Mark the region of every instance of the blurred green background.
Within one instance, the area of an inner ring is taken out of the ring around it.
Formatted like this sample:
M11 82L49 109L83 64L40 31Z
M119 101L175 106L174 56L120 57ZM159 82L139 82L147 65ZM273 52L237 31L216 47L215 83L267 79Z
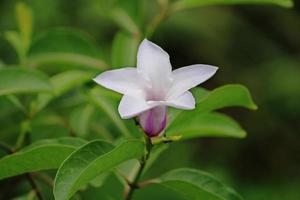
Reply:
M203 86L210 89L229 83L240 83L246 85L250 90L259 109L253 112L237 108L222 110L238 120L248 133L247 138L240 140L236 139L204 138L173 144L162 156L159 162L155 164L152 174L159 174L165 171L179 166L186 167L194 167L208 171L234 188L247 200L300 200L300 24L300 5L296 0L294 8L288 9L273 5L210 6L180 11L173 14L161 23L151 40L161 46L170 54L172 65L176 67L197 63L205 63L220 66L218 73ZM32 8L34 15L34 35L58 27L69 27L80 30L93 39L103 59L109 62L113 39L120 28L103 10L103 6L108 6L110 1L92 0L29 0L25 2ZM0 32L18 29L14 13L16 0L1 0L0 7ZM1 37L0 42L0 64L18 64L17 54L7 41ZM1 116L0 121L9 118L10 124L19 123L22 117L17 113L10 110L12 106L1 97ZM153 1L145 1L144 9L140 10L126 1L128 8L145 17L146 21L158 11L158 5ZM9 138L3 121L0 128L1 138ZM4 193L7 188L7 184L3 184L0 189L0 193ZM66 104L76 104L73 99L66 99ZM54 136L49 128L44 135ZM49 74L56 72L46 68ZM60 134L55 128L56 136ZM139 24L143 27L142 20ZM5 194L0 198L5 199Z

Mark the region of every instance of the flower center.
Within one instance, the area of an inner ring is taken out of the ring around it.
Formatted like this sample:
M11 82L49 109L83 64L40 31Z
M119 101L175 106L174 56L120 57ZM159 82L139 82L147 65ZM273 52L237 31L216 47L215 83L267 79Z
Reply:
M146 95L145 93L146 99L146 101L164 101L165 99L165 92L162 90L153 90L152 88L148 90L146 90Z

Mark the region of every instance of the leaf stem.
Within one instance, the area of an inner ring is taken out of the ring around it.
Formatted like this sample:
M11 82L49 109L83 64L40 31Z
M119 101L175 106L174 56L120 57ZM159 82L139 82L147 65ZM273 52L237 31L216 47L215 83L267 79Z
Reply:
M139 186L138 182L141 176L146 165L146 163L150 155L151 150L153 146L153 145L150 138L146 136L145 137L146 147L146 151L144 155L141 159L140 162L140 166L138 171L133 181L129 185L129 189L126 193L125 196L125 200L131 200L133 195L135 191L135 190L139 188Z

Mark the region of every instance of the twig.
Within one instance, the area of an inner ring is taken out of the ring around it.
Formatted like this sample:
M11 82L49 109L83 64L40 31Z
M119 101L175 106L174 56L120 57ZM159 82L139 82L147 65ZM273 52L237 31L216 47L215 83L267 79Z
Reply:
M44 199L41 192L37 186L31 174L29 172L28 174L27 172L26 177L32 188L35 192L35 193L39 200L43 200Z
M179 141L182 137L181 135L167 136L165 135L161 137L155 137L151 139L152 144L155 145L163 143L170 143L175 141Z
M51 187L55 186L54 185L54 180L50 177L44 174L35 172L31 174L33 175L32 176L35 178L37 178L41 180L45 183Z
M140 167L132 183L129 183L129 188L127 192L126 190L125 196L125 200L131 200L132 197L136 189L139 188L138 182L142 174L145 167L147 161L150 155L151 150L153 146L151 142L151 139L146 136L145 135L146 145L146 151L145 155L141 158L140 163Z
M159 183L159 180L155 179L151 179L144 181L138 184L138 188L143 188L151 184L158 183Z
M171 10L168 2L163 4L162 4L161 3L160 8L161 6L160 11L152 20L149 24L146 29L146 37L151 38L154 32L161 22L169 16Z
M0 143L0 148L4 150L6 153L11 154L14 152L12 146L11 148L8 144L1 142Z

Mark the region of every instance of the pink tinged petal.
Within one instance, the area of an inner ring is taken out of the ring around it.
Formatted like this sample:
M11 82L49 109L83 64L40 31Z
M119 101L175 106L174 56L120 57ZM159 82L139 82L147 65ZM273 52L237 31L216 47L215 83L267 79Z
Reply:
M173 99L167 100L167 105L173 107L180 109L189 110L196 108L195 107L195 100L191 92L187 91L178 97Z
M121 117L121 118L126 119L128 119L134 117L147 110L148 110L155 106L153 105L151 106L147 104L147 102L142 98L134 97L126 95L124 95L119 105L118 110Z
M204 82L214 75L216 72L218 68L213 66L207 65L195 64L197 65L194 65L183 67L173 71L172 75L173 79L173 83L168 93L167 98L170 99L175 98L179 96L188 90Z
M172 67L169 59L169 55L162 48L146 39L140 44L138 51L137 60L137 68L140 73L148 77L152 85L150 86L151 92L152 97L148 98L159 99L161 94L163 96L165 95L161 93L166 93L171 85L172 79L171 81ZM147 92L150 93L150 91Z
M167 107L165 106L158 106L151 109L141 113L139 116L139 121L141 126L145 132L149 137L153 137L157 136L163 131L166 126L167 120Z
M94 81L106 88L110 89L122 94L134 96L138 96L141 95L142 91L142 81L141 81L137 71L136 68L132 68L128 67L129 68L125 68L107 71L102 73L95 78L94 77Z

